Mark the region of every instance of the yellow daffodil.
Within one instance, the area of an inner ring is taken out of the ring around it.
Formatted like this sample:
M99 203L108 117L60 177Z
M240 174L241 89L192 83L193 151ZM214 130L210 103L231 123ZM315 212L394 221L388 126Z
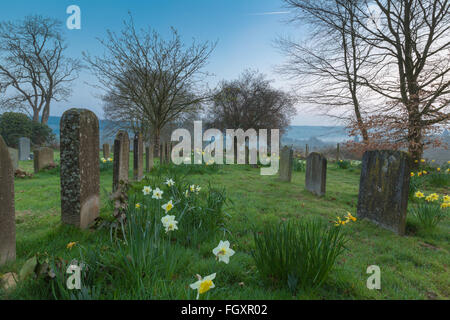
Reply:
M419 177L422 176L423 173L422 172L418 172L417 174Z
M450 207L450 203L446 202L445 202L443 203L442 203L440 207L442 208L440 209L445 209Z
M67 249L71 250L77 243L78 242L71 242L67 244Z
M415 193L415 197L420 198L424 198L424 194L422 192L418 191Z
M416 163L418 163L418 160L413 161Z
M425 159L421 159L421 163L425 163L427 161Z
M356 217L352 216L353 215L349 212L347 212L347 219L353 221L354 223L357 219Z
M424 175L428 174L428 172L424 170L423 169L423 173Z
M411 172L410 175L412 177L416 176L415 175L414 172Z
M162 207L165 211L167 213L174 207L171 199L170 201L162 206Z
M190 285L191 289L196 290L197 290L197 299L199 299L200 294L203 294L207 292L211 289L215 288L213 281L216 277L216 273L210 275L203 278L199 275L197 275L198 281Z
M446 202L450 202L450 196L446 195L444 196L443 197L443 201Z
M441 170L442 169L438 167L437 170L437 172L440 172Z
M166 215L161 219L163 226L165 229L166 233L169 233L167 232L178 230L177 224L179 223L175 220L175 216Z
M138 203L136 203L135 208L137 209L141 208L141 205Z

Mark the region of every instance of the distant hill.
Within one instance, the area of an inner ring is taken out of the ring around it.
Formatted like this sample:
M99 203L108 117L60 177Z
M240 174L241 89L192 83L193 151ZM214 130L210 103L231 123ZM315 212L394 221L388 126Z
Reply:
M321 147L349 140L350 137L345 127L339 126L290 126L286 133L282 136L282 143L297 146L303 146L308 143L312 147ZM51 116L49 118L48 125L59 140L60 134L60 121L61 117ZM109 121L106 120L99 120L100 134L103 139L103 131Z

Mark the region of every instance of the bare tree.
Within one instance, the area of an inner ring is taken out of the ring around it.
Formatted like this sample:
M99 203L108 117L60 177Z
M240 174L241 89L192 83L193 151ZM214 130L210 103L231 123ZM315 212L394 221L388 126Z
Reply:
M366 144L369 139L367 130L364 120L364 115L368 107L366 99L367 93L359 83L359 75L364 72L363 68L370 56L371 47L356 36L356 29L359 28L355 20L357 9L358 0L347 0L344 7L339 0L323 1L295 0L284 0L287 6L292 9L295 15L289 22L293 24L301 23L311 31L309 37L303 41L294 40L289 38L281 38L276 41L278 46L288 57L288 61L278 69L292 79L297 80L300 100L305 104L315 106L325 110L325 114L344 120L348 123L356 122L358 130ZM365 100L365 106L360 102Z
M124 28L119 35L109 31L106 39L100 41L105 50L105 55L93 57L87 53L83 53L85 59L97 76L102 88L106 91L110 99L121 102L118 106L123 107L124 111L117 111L118 115L125 114L124 122L128 120L130 115L135 119L141 119L152 125L155 148L159 146L161 131L166 124L177 119L182 113L198 109L200 103L207 99L201 86L204 74L202 70L215 47L212 43L206 42L198 44L194 41L190 46L186 47L175 29L171 29L171 38L167 41L155 31L142 29L138 33L131 17L128 22L124 22Z
M374 59L373 70L369 76L362 77L360 83L379 95L382 107L377 109L388 129L393 128L403 128L405 140L410 154L415 159L421 159L426 141L424 134L437 125L448 125L450 117L449 109L450 95L450 40L449 36L450 24L450 2L446 0L365 0L359 5L356 21L363 32L358 32L356 36L374 48ZM378 16L374 24L367 23L372 20L375 12Z
M284 130L289 124L290 118L295 115L296 111L294 107L295 99L290 95L285 92L276 89L271 86L271 82L265 78L265 75L256 71L246 70L237 80L229 81L223 81L213 95L212 104L207 115L208 125L222 130L229 129L241 129L245 130L252 129L279 129Z
M8 95L3 99L2 103L5 108L21 108L27 110L31 109L33 120L38 122L41 115L41 123L46 124L49 118L51 102L65 100L71 92L69 84L78 77L78 71L81 67L79 61L65 57L64 53L67 47L61 33L61 23L53 19L36 15L27 17L23 20L16 22L0 22L0 92L9 93L8 88L14 88L14 94Z

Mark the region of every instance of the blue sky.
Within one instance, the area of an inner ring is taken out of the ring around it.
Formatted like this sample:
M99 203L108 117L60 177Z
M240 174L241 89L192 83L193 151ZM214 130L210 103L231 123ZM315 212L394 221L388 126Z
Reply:
M221 79L234 79L246 68L256 69L267 74L269 79L273 79L275 87L289 90L289 84L274 71L274 67L282 63L284 58L273 45L273 40L280 35L301 36L303 30L287 25L284 21L289 18L288 9L284 8L281 0L111 0L44 0L36 1L15 0L1 3L0 20L16 20L30 14L41 14L53 17L65 22L69 15L65 13L69 5L79 5L82 14L81 30L64 30L69 47L68 54L73 57L81 57L81 51L87 51L92 54L101 53L102 49L95 38L103 38L106 30L120 31L123 20L128 18L128 12L131 12L138 27L150 27L162 34L167 34L171 26L176 28L185 42L189 43L192 38L219 42L206 68L207 71L215 75L209 79L209 86L214 87ZM96 82L88 70L84 70L73 86L74 92L67 102L53 103L51 115L60 115L70 107L80 107L92 109L99 117L103 118L101 103L97 98L99 92L87 84ZM331 120L304 112L301 105L297 107L299 115L292 121L293 125L334 125Z

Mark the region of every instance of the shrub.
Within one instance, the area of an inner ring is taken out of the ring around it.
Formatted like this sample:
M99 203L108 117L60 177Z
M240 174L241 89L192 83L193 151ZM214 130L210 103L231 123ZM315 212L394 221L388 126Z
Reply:
M346 160L341 160L337 162L338 167L341 169L347 169L351 167L351 165L350 161Z
M261 234L254 231L255 248L252 254L259 272L266 278L274 278L288 284L289 288L293 290L299 286L303 288L312 288L319 287L327 278L331 269L332 269L338 256L343 252L346 240L341 231L341 226L337 227L326 225L320 220L315 219L313 220L305 220L298 222L286 222L282 223L277 226L270 225L265 227Z
M294 158L293 163L293 170L299 172L305 172L306 170L306 160L305 160Z
M24 137L29 137L34 145L41 145L47 143L51 143L55 138L55 137L51 129L47 125L35 122L26 115L21 113L9 112L5 112L0 117L0 133L9 147L17 147L19 138Z

